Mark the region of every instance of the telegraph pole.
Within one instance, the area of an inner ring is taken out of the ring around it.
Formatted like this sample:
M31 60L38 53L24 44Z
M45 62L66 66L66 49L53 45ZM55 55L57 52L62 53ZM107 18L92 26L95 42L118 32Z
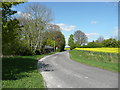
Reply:
M55 51L55 40L54 42L54 53Z

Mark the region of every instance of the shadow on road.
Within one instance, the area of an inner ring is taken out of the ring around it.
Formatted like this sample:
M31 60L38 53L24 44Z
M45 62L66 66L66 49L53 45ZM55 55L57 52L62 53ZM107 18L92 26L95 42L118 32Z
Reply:
M42 61L41 60L38 64L38 67L41 72L44 71L48 71L46 72L53 71L54 71L53 67L49 64L47 64Z

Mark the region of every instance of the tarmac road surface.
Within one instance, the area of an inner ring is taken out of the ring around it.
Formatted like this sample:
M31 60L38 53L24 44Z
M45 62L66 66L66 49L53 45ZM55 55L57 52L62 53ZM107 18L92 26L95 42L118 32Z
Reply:
M74 61L69 58L69 52L67 51L59 53L52 55L50 55L39 60L38 64L38 68L42 75L44 79L46 87L49 88L118 88L118 73L116 72L109 71L105 70L90 66L79 63Z

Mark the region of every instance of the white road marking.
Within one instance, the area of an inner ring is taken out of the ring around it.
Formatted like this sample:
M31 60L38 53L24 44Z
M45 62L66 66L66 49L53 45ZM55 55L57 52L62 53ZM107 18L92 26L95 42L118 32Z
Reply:
M57 87L61 87L61 85L57 85Z
M87 78L89 77L84 77Z
M75 76L79 78L82 78L82 76L76 74L72 74Z

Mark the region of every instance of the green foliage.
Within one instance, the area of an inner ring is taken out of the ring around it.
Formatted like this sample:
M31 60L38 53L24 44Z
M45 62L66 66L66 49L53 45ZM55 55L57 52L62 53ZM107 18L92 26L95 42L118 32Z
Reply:
M76 46L74 42L73 35L71 34L68 40L68 45L70 46L70 50L74 49Z
M120 48L120 40L118 40L118 48Z
M55 47L58 47L58 51L63 51L65 46L65 39L63 34L59 31L51 31L50 33L49 31L48 38L49 42L51 39L51 43L52 45L54 40L55 42ZM49 45L49 44L48 43L48 45Z
M68 45L71 46L74 42L73 35L71 34L68 40Z
M97 39L94 43L94 40L93 42L89 42L87 45L79 46L82 48L96 48L105 47L109 47L113 48L111 47L115 48L120 47L119 41L120 43L120 41L115 40L117 39L110 38L105 40L104 40L100 42L99 40L99 43Z
M55 53L50 53L48 54L41 55L29 56L19 56L3 57L2 60L2 64L3 62L2 67L3 67L2 70L3 68L2 73L2 88L44 88L44 83L43 79L41 75L37 69L37 63L39 59L47 55L50 55Z
M99 48L104 46L100 43L94 42L90 42L85 46L88 48Z
M74 43L70 46L70 50L74 49L75 47L76 49L76 45Z
M33 54L43 54L45 50L44 49L46 44L52 45L50 44L51 42L49 39L47 42L48 34L47 36L48 28L47 26L48 24L51 20L51 14L50 9L47 8L47 7L40 5L36 3L35 4L31 4L26 7L24 13L27 13L28 15L28 17L22 17L22 16L18 18L20 22L20 24L24 26L22 29L21 40L22 38L23 43L27 43L25 45L31 50Z
M22 2L2 2L2 18L3 24L7 22L8 19L11 19L11 15L15 15L14 14L18 12L16 11L11 10L11 8L14 4L15 6L21 3L24 3Z
M15 47L16 49L18 44L20 31L21 25L20 27L19 22L17 19L13 19L10 17L16 13L18 12L16 11L12 11L11 9L12 5L16 5L20 3L21 2L17 3L19 2L2 2L2 48L3 54L12 55L10 54L15 54L15 50L16 52Z
M54 40L48 38L46 44L47 45L52 46L50 47L54 47Z
M55 47L58 47L58 51L63 51L64 49L65 44L65 40L64 35L57 29L60 29L60 27L56 25L52 25L55 26L53 27L56 30L54 30L49 34L51 34L48 38L47 36L48 32L46 28L49 21L51 21L50 13L49 9L43 6L42 6L35 4L30 5L29 8L26 8L26 13L28 13L30 14L29 19L24 17L20 17L18 22L18 19L12 17L12 15L18 12L16 11L11 10L11 9L13 5L17 5L23 2L2 2L2 42L2 47L3 55L33 55L37 53L35 52L39 52L39 54L43 54L44 53L44 49L45 45L49 45L53 47L54 47L54 40L55 42ZM34 14L35 12L36 14L36 15ZM36 16L37 15L39 16Z
M3 88L43 88L44 86L42 77L37 70L37 59L32 56L17 56L15 57L3 57L3 66L4 70L2 71L3 77L2 75L3 82L2 80L3 84Z
M31 49L29 49L31 48L27 46L26 43L22 42L20 44L19 42L19 46L18 44L17 47L14 49L12 49L16 52L12 55L23 55L21 56L28 55L35 55L35 53L33 53ZM16 44L15 43L14 47L16 45Z
M120 73L120 71L118 67L118 54L107 53L99 52L86 51L82 51L72 50L70 52L69 50L70 56L70 58L75 61L85 64L101 68L114 71L118 71L118 69Z
M102 42L105 48L106 47L118 47L118 41L116 39L110 38L106 40L105 40Z

